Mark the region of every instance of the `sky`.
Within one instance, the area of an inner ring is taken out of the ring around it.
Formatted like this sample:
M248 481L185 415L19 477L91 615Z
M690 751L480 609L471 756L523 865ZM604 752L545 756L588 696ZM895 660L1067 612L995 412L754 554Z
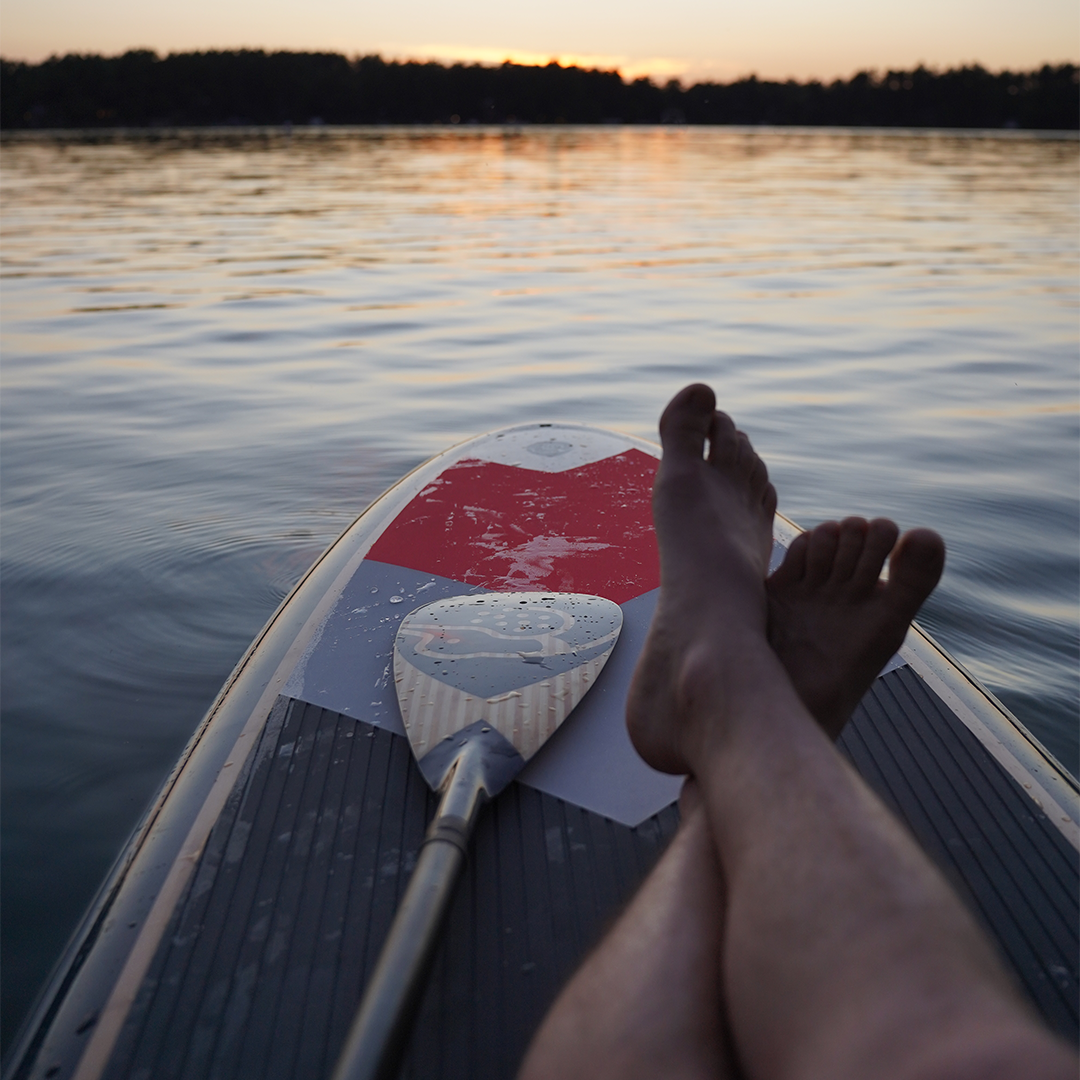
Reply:
M4 0L0 9L0 56L33 61L70 52L114 54L142 46L163 53L203 49L250 48L333 51L352 56L377 53L387 58L498 63L508 59L523 63L561 62L618 70L626 77L724 81L751 74L774 79L845 78L862 69L907 69L921 63L942 68L977 62L992 70L1016 70L1080 59L1080 5L1074 0L908 0L899 4L873 0L671 0L659 3L634 0L547 0L543 3L500 0L382 0L186 0L181 4L120 0Z

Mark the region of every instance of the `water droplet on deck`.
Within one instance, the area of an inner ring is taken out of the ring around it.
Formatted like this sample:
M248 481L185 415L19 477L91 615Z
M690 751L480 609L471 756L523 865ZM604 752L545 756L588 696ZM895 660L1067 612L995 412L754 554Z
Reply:
M392 604L399 604L403 602L403 597L399 595L394 595L390 597L389 602Z

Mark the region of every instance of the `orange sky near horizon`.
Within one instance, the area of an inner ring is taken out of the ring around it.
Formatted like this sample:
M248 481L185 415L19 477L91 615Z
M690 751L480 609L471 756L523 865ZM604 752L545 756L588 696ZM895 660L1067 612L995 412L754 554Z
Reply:
M345 0L309 0L304 6L273 0L191 0L183 6L149 5L137 0L5 0L0 15L0 52L5 58L35 61L70 52L114 54L140 46L163 52L218 48L251 48L334 51L352 55L378 53L387 58L498 63L508 59L523 63L562 62L618 70L626 77L728 80L754 73L764 78L831 79L867 69L911 68L920 63L942 68L977 62L992 70L1020 70L1080 59L1080 6L1073 0L1029 0L1023 7L1012 0L910 0L905 6L822 0L812 6L798 0L760 0L754 7L729 0L671 0L662 8L633 1L595 0L587 7L565 0L549 0L543 11L482 0L452 6L430 0L408 0L393 7Z

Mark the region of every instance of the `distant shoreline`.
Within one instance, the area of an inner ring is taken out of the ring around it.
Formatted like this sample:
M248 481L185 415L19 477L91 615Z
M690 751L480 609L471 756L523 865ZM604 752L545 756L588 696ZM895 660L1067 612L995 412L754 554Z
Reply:
M864 72L828 83L760 80L753 76L728 83L659 84L645 78L625 82L617 71L507 63L497 66L387 61L377 56L350 58L334 53L239 51L177 53L162 57L146 49L115 56L69 55L34 64L0 59L0 130L354 125L685 124L689 125L1051 130L1080 130L1080 67L1073 63L1046 65L1033 71L992 73L976 65L936 72L920 66L912 71Z

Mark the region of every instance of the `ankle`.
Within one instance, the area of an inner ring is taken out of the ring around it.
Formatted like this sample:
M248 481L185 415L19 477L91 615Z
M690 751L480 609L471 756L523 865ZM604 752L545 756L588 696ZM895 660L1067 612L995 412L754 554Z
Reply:
M683 663L678 684L677 703L685 722L687 760L693 763L707 760L747 734L755 738L766 717L781 715L770 705L777 697L786 698L800 714L803 709L780 662L763 637L748 634L734 641L729 640L722 649L699 646L690 651Z

